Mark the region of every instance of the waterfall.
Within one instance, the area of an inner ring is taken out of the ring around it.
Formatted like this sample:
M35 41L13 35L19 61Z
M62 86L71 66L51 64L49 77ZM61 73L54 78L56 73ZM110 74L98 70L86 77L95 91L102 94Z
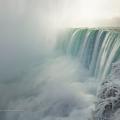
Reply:
M112 67L116 67L115 71L116 71L120 68L115 66L119 65L114 63L114 66L111 64L119 60L120 56L120 33L116 31L112 30L94 29L90 29L70 28L72 29L67 29L58 35L58 39L55 45L51 50L45 47L45 51L41 49L40 59L33 57L35 64L33 64L28 67L24 63L25 70L20 73L17 77L0 82L0 89L1 93L0 106L0 119L9 120L17 120L15 119L22 120L94 120L94 117L97 118L101 115L103 115L98 113L96 108L100 108L100 112L103 110L101 105L101 101L102 100L98 101L98 96L96 96L99 87L102 80L98 80L105 78L107 74L111 72ZM110 86L108 91L105 92L109 95L112 87ZM44 46L48 46L51 41ZM117 81L119 87L119 78ZM96 103L98 103L98 107L96 107ZM115 75L112 77L116 77L116 73ZM41 41L45 39L40 39ZM112 80L116 81L115 79ZM104 92L99 93L105 93Z
M65 55L68 55L73 57L77 57L84 66L90 71L91 75L97 77L95 78L103 79L105 78L107 74L111 71L111 66L113 62L117 61L120 57L120 33L116 31L105 30L97 29L87 29L73 28L66 31L62 34L59 37L60 40L58 40L57 47L56 47L58 51Z

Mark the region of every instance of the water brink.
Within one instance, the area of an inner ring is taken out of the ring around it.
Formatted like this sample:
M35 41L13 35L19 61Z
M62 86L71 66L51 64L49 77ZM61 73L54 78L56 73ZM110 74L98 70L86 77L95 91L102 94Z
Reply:
M101 79L105 78L108 73L110 72L112 63L118 60L120 55L120 34L119 32L102 30L94 29L83 29L75 28L77 29L72 29L68 31L67 30L68 34L65 35L70 37L66 37L67 39L62 39L61 42L57 48L57 50L62 51L62 54L65 54L70 56L77 57L84 66L86 68L90 71L92 76L94 76L99 79ZM63 37L64 38L64 34Z

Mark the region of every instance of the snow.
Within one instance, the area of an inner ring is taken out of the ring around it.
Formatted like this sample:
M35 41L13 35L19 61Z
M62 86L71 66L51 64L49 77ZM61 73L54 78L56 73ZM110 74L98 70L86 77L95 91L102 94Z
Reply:
M120 120L120 114L119 116L120 110L120 60L119 62L113 63L112 67L112 71L111 71L110 75L103 80L97 93L97 99L95 113L95 120Z

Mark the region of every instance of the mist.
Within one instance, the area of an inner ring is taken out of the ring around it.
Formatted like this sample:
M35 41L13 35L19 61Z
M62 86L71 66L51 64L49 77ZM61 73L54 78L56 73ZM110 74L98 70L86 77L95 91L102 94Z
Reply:
M54 40L55 40L55 36L51 35L56 33L52 32L55 31L53 22L51 26L50 16L49 5L49 2L47 6L46 1L37 1L17 0L11 0L13 1L5 0L1 0L0 3L0 13L1 11L0 18L0 26L1 24L0 31L0 57L1 55L0 64L1 64L0 71L1 80L9 79L13 79L13 77L17 77L15 75L19 74L21 70L26 69L32 64L36 64L41 59L41 55L45 55L50 50ZM45 6L47 7L42 7Z
M18 77L17 82L15 79L14 81L1 83L0 88L0 94L2 97L0 100L1 111L0 118L6 120L16 120L14 119L23 120L40 120L38 119L45 120L80 120L87 120L92 117L91 115L94 108L95 97L96 85L98 84L95 79L89 77L89 72L86 71L88 70L83 69L78 60L72 60L68 57L64 56L60 56L60 57L50 59L46 59L48 60L42 64L32 67L32 69L26 72L27 73Z

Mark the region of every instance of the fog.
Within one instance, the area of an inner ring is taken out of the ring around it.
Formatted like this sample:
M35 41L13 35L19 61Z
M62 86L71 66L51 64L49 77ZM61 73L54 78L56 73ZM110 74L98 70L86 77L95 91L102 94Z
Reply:
M27 68L30 64L33 64L39 61L41 56L46 54L48 49L53 45L53 42L55 38L52 34L53 34L53 28L50 22L50 17L52 17L48 14L50 13L49 8L50 10L49 5L48 3L48 7L45 1L41 3L42 2L37 1L17 0L10 0L12 1L6 0L1 0L0 3L0 13L1 11L0 18L0 26L1 24L0 31L0 62L1 66L0 69L0 73L1 79L10 79L16 75L22 70ZM46 7L42 7L45 6L46 6Z
M94 79L88 77L89 75L86 71L86 74L81 68L79 63L78 60L73 61L69 58L60 56L61 57L53 58L55 59L50 59L44 64L40 65L36 67L35 66L30 70L23 76L19 77L19 81L14 81L3 83L0 86L0 93L2 97L0 100L1 111L0 118L6 120L17 120L15 119L22 120L55 120L82 120L86 120L91 117L92 110L94 110L94 106L93 104L95 101L95 97L93 93L96 89L96 83ZM94 80L94 84L92 83Z

